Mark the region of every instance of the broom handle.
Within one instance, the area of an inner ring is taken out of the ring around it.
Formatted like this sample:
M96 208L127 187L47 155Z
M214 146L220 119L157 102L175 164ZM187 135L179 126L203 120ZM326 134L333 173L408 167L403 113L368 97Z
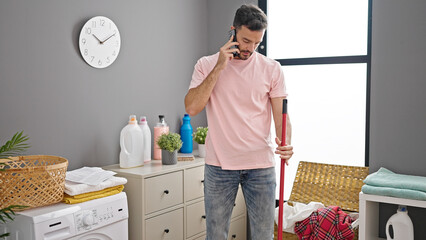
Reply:
M285 164L285 159L281 159L281 163L280 182L279 202L279 206L278 227L278 231L277 229L278 235L278 240L282 240L282 236L283 232L282 228L283 222L283 206L284 184ZM283 99L282 120L282 135L281 146L285 146L287 144L285 143L286 137L287 107L287 99Z

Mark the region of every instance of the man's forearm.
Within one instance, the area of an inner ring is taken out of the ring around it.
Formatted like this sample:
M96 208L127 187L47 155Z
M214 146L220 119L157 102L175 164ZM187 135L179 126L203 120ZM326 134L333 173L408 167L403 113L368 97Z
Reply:
M291 138L292 128L290 120L289 114L287 114L286 127L286 145L291 145Z
M190 89L185 97L185 109L188 114L192 116L196 115L203 110L207 103L210 97L218 78L221 71L215 67L201 84L195 88Z

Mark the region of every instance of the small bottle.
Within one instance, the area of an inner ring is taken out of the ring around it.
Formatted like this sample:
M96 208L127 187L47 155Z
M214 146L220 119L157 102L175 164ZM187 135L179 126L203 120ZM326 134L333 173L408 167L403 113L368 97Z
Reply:
M180 131L181 139L183 143L181 149L180 148L181 153L192 153L193 149L193 139L192 135L193 133L193 129L190 123L190 116L187 114L185 114L183 118L183 123L180 129Z
M142 130L144 142L143 143L143 150L144 154L143 159L144 159L144 163L150 162L151 160L151 132L147 121L145 116L143 116L140 118L139 125Z
M142 130L138 125L135 115L130 115L128 125L125 126L120 133L120 143L121 151L119 157L119 164L121 168L130 168L134 167L143 166L144 163L143 158L143 142L144 142Z
M386 227L386 232L387 240L414 240L414 233L413 224L409 216L408 215L408 211L406 207L407 206L403 206L399 205L398 208L397 213L391 216L387 222ZM393 238L390 236L389 229L391 225L393 229Z
M166 122L165 123L164 115L159 115L159 121L154 128L154 152L153 156L154 160L161 160L161 150L157 143L158 139L162 134L166 134L169 133L169 128Z

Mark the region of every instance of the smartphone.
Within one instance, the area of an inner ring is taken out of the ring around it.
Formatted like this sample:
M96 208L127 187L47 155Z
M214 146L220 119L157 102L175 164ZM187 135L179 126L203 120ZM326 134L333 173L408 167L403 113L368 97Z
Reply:
M229 31L229 35L228 40L232 35L233 37L233 42L237 42L236 37L236 29L233 29ZM238 57L239 55L239 53L235 51L234 53L233 51L233 55L234 57ZM234 45L229 48L231 49L238 49L238 46L236 45Z

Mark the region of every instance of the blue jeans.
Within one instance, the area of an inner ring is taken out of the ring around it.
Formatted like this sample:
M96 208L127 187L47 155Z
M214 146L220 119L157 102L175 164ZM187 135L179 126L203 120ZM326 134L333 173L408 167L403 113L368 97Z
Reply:
M262 169L242 170L224 170L220 167L205 164L204 182L205 204L207 232L207 240L226 240L228 235L230 220L238 189L241 184L249 219L252 240L260 240L273 239L274 229L275 196L276 180L274 167Z

